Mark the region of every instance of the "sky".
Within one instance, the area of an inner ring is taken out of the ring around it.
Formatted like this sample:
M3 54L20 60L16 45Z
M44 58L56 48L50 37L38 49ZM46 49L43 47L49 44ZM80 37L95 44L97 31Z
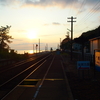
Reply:
M71 23L67 21L71 21L71 20L67 18L71 18L73 16L75 22L73 22L73 38L79 37L83 32L88 32L86 31L92 30L96 28L100 25L100 0L0 0L0 26L2 26L6 27L6 25L11 26L9 33L9 35L13 37L15 39L11 40L14 41L10 44L11 49L20 50L28 50L33 49L33 45L34 43L34 48L35 50L35 45L39 43L39 39L40 41L40 48L41 50L45 50L46 46L48 46L48 50L52 47L53 49L57 49L60 42L61 41L65 38L66 38L68 31L70 36L71 24Z

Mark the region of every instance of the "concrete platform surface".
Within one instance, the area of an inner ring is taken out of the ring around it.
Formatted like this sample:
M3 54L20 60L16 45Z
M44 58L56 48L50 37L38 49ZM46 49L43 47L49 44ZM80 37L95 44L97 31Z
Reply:
M37 77L39 78L34 79L34 75L32 75L28 78L30 79L25 79L29 81L30 80L37 81L35 85L20 85L16 87L18 88L16 88L4 99L2 100L73 100L73 98L68 82L66 75L64 71L64 68L62 63L62 59L60 55L55 55L54 61L50 67L50 69L49 69L47 74L43 82L42 80L44 79ZM49 62L52 59L48 59ZM48 67L50 66L46 66L45 65L43 66ZM42 75L40 74L39 74L40 76ZM31 76L31 80L30 78ZM42 82L42 84L40 83Z

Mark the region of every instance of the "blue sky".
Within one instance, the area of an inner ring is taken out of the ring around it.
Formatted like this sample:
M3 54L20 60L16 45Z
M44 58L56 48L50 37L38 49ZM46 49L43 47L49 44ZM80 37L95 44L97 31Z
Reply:
M73 20L77 21L74 24L74 38L79 36L84 32L94 29L100 25L100 0L0 0L0 25L2 26L11 25L11 27L9 35L10 35L15 39L11 40L13 41L10 45L11 48L16 50L23 49L32 49L32 44L37 44L39 39L40 39L41 43L41 50L43 50L44 49L46 44L48 44L48 48L53 47L55 50L60 42L60 37L62 40L64 39L67 32L68 31L67 28L70 29L70 23L66 21L70 21L67 18L72 16L78 18ZM35 38L30 38L33 37Z

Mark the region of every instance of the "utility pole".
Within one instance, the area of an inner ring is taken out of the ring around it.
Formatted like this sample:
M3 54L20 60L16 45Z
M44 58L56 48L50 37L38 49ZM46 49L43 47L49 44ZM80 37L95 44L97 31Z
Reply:
M38 44L36 44L36 53L37 55L37 50Z
M33 55L34 53L34 43L33 45Z
M39 40L39 54L40 52L40 38Z
M46 44L45 47L45 51L48 51L48 44Z
M77 18L72 16L69 18L67 19L71 19L71 21L67 21L67 22L71 22L71 59L71 61L73 57L72 56L73 56L72 53L72 46L73 34L73 22L77 22L72 20Z
M48 44L46 44L47 52L48 50Z
M59 49L61 50L61 37L60 40L60 45Z

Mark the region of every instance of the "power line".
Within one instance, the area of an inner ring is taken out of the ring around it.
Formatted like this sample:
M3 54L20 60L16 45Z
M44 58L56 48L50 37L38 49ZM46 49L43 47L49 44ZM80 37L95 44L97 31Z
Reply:
M76 16L78 16L78 15L83 8L83 6L86 4L86 0L83 0L81 4L77 13Z
M71 9L70 7L69 14L67 15L71 15L74 7L74 0L73 1L72 5L71 3Z
M95 9L100 9L98 8L100 5L99 3L95 4L98 5L92 8L94 9L91 9L91 12L95 12L93 13L89 13L85 19L84 23L89 17L90 19L92 16L93 15L97 12L95 11L97 10L93 11Z
M90 9L88 13L85 14L77 24L81 22L82 21L83 21L84 17L86 22L86 19L91 18L88 16L91 16L91 12L93 15L93 11L94 9L99 7L100 5L99 6L100 1L99 1L91 8L93 9ZM95 10L95 12L96 12L96 11Z
M76 24L78 24L78 26L81 25L79 24L78 23L80 23L82 21L84 22L82 23L81 24L83 24L89 19L92 17L93 17L93 16L97 11L98 10L100 9L99 6L100 8L100 1L97 1L93 7L89 10L89 13L86 13L84 17L81 17L83 18ZM88 25L84 28L80 30L82 30L88 27Z

